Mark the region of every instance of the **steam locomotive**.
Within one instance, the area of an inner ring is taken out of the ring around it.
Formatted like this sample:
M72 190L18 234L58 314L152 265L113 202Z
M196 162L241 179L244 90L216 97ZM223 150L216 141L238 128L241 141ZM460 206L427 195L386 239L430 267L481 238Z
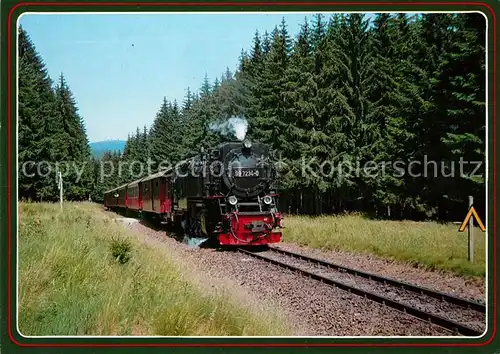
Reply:
M268 147L261 143L245 140L224 143L207 151L203 149L196 155L179 163L174 167L104 192L104 207L111 209L122 209L139 212L146 216L159 218L167 223L181 227L187 237L216 241L221 246L245 246L263 245L280 242L282 237L283 218L277 207L277 184L276 171Z

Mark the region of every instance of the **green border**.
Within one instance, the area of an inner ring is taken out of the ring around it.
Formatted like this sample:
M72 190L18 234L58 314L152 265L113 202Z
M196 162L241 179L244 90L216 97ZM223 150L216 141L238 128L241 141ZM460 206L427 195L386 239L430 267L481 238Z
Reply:
M15 122L16 100L16 22L20 14L27 11L47 12L66 11L116 11L164 11L168 8L162 5L146 6L137 6L137 1L121 0L121 3L135 4L135 6L101 6L95 5L106 1L96 0L92 6L73 7L62 2L35 1L45 6L18 6L13 13L11 27L11 67L7 68L7 23L9 14L18 2L11 0L1 2L1 66L2 94L0 98L1 119L0 136L0 204L1 248L0 258L2 263L0 274L1 284L1 327L0 351L6 353L64 353L71 352L88 353L117 351L135 353L147 350L151 353L168 352L193 352L210 351L253 352L257 350L264 352L296 352L305 347L283 348L227 347L223 348L211 347L148 347L108 348L110 347L76 348L62 347L56 348L22 347L15 345L8 336L7 327L8 248L7 219L7 138L9 133L11 138L11 184L10 188L12 221L12 275L11 280L13 303L12 313L15 317L16 275L16 223L17 201L15 164L16 160L16 126ZM413 3L407 0L396 5L381 5L364 3L360 5L341 3L334 6L315 2L314 5L304 3L298 4L277 5L283 1L275 1L272 6L257 4L253 6L237 5L242 1L233 1L231 6L204 6L194 6L194 2L168 9L168 11L324 11L351 11L355 10L374 11L378 10L403 11L436 11L443 10L450 11L479 10L487 15L489 22L488 60L489 70L489 130L488 163L490 168L488 188L489 194L493 194L493 126L493 28L492 24L493 16L490 11L479 3L462 4L445 0L435 4ZM310 345L341 343L346 345L376 343L380 344L399 343L411 344L478 343L484 342L492 336L493 303L493 291L492 261L488 269L490 289L488 289L490 322L488 334L480 340L434 339L349 339L255 338L241 339L237 338L191 339L144 339L140 338L92 339L79 338L73 339L25 339L14 333L16 340L23 344L44 343L100 343L127 344L193 343L203 344L228 343L241 344L273 343ZM495 337L487 346L471 347L381 347L374 348L362 347L315 347L314 351L329 351L384 353L391 351L414 353L420 352L439 353L452 351L467 353L500 353L500 341ZM494 201L491 197L488 201L489 251L489 259L493 259L493 242L495 230L493 230L493 207ZM8 69L11 74L11 130L7 132L7 79ZM499 1L488 1L487 5L497 12L500 6ZM16 322L13 316L11 324L15 333Z

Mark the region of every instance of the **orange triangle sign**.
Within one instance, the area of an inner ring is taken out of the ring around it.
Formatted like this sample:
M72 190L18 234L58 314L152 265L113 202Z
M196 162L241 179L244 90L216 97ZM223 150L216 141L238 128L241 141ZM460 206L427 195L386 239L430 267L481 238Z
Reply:
M478 215L474 208L475 207L471 207L465 218L458 231L462 233L465 229L470 220L470 219L473 215L474 217L478 223L479 226L482 231L485 232L486 230L485 226L484 225Z

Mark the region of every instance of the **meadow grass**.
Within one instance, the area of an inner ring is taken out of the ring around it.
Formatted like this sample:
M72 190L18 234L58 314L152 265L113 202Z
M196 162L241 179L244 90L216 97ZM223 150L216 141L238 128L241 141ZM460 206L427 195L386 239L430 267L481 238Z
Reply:
M315 248L369 253L386 258L403 261L433 269L452 271L461 275L485 276L485 233L481 232L478 228L474 230L475 240L474 264L470 263L467 258L468 246L468 239L467 232L458 232L459 225L451 224L441 224L434 222L392 221L371 220L359 214L345 214L347 215L310 217L306 216L288 216L285 220L284 241Z
M127 230L102 213L97 212L97 207L90 203L65 203L64 213L59 214L59 206L54 204L20 203L20 213L19 328L23 335L170 335L174 336L197 335L231 336L274 335L286 334L286 326L270 313L262 315L240 307L224 294L205 294L182 276L177 267L168 257L166 251L143 244L135 238L133 232Z

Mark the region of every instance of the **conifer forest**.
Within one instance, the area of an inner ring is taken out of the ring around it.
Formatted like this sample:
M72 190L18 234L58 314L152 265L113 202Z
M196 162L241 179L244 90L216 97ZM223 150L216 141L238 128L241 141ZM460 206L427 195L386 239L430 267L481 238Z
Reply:
M144 163L153 159L152 172L158 171L158 160L178 161L205 147L211 147L227 138L211 130L209 124L243 116L248 122L247 138L269 144L281 162L280 179L281 208L284 212L315 215L357 211L384 218L455 220L462 219L469 195L474 195L476 208L483 211L486 200L486 20L480 13L446 14L378 13L371 22L363 13L327 15L317 14L304 21L298 33L290 33L284 18L272 31L249 33L254 38L251 48L243 48L234 72L228 68L222 73L208 73L199 88L186 88L186 96L182 102L165 98L159 103L153 126L144 126L138 117L137 130L130 133L123 153L110 151L98 158L92 156L83 117L78 112L77 102L63 73L57 78L49 77L45 64L26 30L19 28L18 185L20 199L39 201L57 201L59 196L54 173L36 173L37 166L25 162L42 161L53 164L59 161L73 161L84 167L81 177L71 171L64 179L64 199L102 201L104 191L130 181L130 174L141 178L140 163L131 164L131 169L119 174L117 169L107 178L101 179L101 169L107 162L136 161ZM324 170L340 164L354 166L369 163L379 166L384 162L385 171L374 177L365 172L344 174L332 173L303 173L304 161L311 161L313 170L326 161L331 162ZM412 174L402 173L413 160Z

